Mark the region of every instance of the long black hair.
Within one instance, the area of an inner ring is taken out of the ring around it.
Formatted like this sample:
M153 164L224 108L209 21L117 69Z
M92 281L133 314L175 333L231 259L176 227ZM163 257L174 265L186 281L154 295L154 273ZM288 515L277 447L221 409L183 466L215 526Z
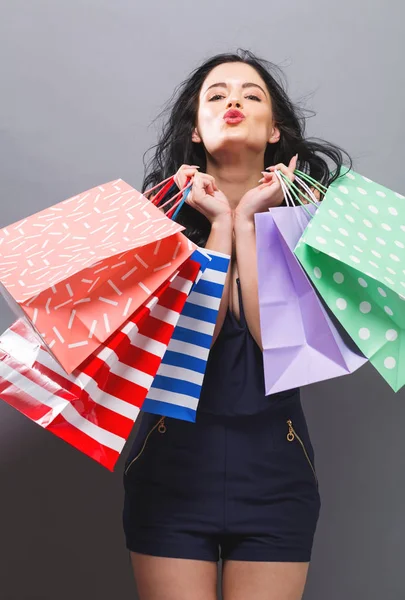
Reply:
M281 135L277 143L267 145L264 159L265 167L280 163L288 164L292 157L298 153L298 168L326 186L333 182L338 176L341 168L345 162L351 167L351 160L347 153L338 147L318 138L305 138L306 117L303 110L292 103L287 94L283 75L278 67L268 61L256 57L252 52L238 49L237 53L219 54L209 59L191 73L189 77L176 88L172 97L160 117L168 115L157 144L151 148L155 152L146 168L143 190L155 185L175 173L182 164L198 165L204 173L206 169L206 157L203 145L192 142L192 133L196 123L200 90L207 76L215 67L224 63L234 63L241 62L249 65L255 69L266 84L272 101L273 117ZM185 234L197 244L204 245L210 231L210 225L207 219L196 210L184 204L176 220L187 228Z

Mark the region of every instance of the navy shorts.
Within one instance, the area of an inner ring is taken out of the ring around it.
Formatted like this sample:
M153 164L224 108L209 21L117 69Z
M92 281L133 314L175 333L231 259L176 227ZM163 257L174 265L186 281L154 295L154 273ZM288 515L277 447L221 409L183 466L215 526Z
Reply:
M165 417L159 424L159 417L145 414L126 464L124 477L125 495L123 522L127 547L130 551L148 555L211 561L226 560L309 562L320 508L320 500L314 462L314 454L301 404L298 400L254 416L236 417L220 417L198 412L196 424Z

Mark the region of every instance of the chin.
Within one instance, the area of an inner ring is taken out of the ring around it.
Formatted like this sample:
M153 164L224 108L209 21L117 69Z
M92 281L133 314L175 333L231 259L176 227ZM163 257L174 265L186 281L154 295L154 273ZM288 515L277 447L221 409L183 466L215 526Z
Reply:
M221 138L211 145L211 147L206 147L209 153L213 155L225 151L229 151L233 149L240 151L244 149L261 153L267 148L267 140L253 139L246 134L246 132L235 130L227 132L225 135L221 135Z

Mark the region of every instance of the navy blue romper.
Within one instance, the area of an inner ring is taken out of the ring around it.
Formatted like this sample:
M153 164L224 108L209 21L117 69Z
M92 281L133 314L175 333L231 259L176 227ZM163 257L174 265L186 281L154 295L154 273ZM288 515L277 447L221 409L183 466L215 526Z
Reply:
M229 309L222 329L210 352L196 423L144 414L138 433L126 462L124 478L125 494L123 521L127 547L130 551L154 556L216 561L221 557L226 560L309 562L320 508L320 501L314 463L314 455L298 389L265 397L262 353L248 330L243 309L239 279L240 323Z

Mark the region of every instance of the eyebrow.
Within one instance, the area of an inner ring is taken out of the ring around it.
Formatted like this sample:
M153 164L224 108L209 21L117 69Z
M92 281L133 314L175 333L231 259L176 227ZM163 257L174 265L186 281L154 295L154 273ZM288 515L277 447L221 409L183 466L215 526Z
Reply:
M252 87L259 88L265 95L266 97L266 93L263 88L259 85L254 83L249 82L242 84L242 88L244 89ZM206 93L212 88L216 87L220 87L227 88L228 87L226 83L224 82L218 82L209 86L205 92Z

